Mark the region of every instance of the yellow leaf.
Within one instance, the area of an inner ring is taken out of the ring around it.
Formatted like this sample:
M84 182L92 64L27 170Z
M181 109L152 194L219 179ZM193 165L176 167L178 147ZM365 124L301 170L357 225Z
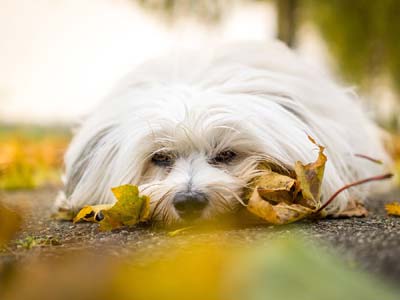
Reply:
M0 204L0 247L6 244L15 234L20 228L22 220L20 216L15 212L11 210Z
M388 214L391 215L396 216L400 216L400 203L398 202L392 202L394 203L387 204L386 203L385 208Z
M102 211L107 210L113 207L113 205L109 204L104 204L100 205L88 206L83 207L73 219L74 224L75 223L82 220L90 222L98 222L102 220L103 219L102 215L101 217Z
M136 224L139 222L144 222L149 218L150 206L150 199L146 196L139 196L139 191L137 186L129 185L124 185L111 189L117 201L113 207L103 211L104 219L100 223L100 230L105 231L115 229L124 226L131 226Z

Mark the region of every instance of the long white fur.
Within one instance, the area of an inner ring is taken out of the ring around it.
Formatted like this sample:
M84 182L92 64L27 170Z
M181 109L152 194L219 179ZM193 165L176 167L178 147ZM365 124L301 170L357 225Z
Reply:
M240 196L247 183L260 172L257 167L259 161L267 160L284 168L290 168L298 160L305 163L314 161L318 153L317 147L308 141L307 134L315 138L317 142L325 146L328 158L323 186L324 201L335 191L347 183L381 173L381 167L353 155L357 153L388 160L375 128L365 115L352 91L338 86L328 77L310 67L281 43L276 42L268 44L240 44L194 53L182 53L146 63L127 76L112 93L82 125L72 142L65 157L66 172L65 177L67 193L60 196L56 205L75 210L87 204L114 203L114 199L110 191L111 187L129 183L139 185L141 191L151 196L154 216L165 222L173 222L179 219L171 203L174 194L187 187L189 181L210 197L210 204L202 216L209 217L233 209L240 204ZM342 193L336 201L329 206L329 212L343 211L349 198L363 199L368 191L368 186L362 186ZM213 166L208 161L223 149L232 149L241 154L237 162L229 166ZM157 151L169 151L177 155L176 164L168 170L152 165L149 158Z

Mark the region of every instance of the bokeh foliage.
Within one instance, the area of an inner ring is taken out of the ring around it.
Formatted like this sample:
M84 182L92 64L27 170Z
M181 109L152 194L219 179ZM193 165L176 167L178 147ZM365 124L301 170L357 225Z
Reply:
M396 0L382 0L378 1L358 0L262 0L266 2L275 2L280 19L284 18L289 20L278 20L278 34L282 31L295 33L301 24L296 18L300 17L302 22L306 21L312 23L319 29L336 61L339 71L350 81L365 87L378 75L387 74L393 79L394 85L400 92L400 31L400 2ZM194 16L206 21L218 21L235 1L185 0L135 0L144 7L152 10L161 12L173 19L179 16ZM291 45L296 37L289 37L287 42ZM285 28L289 26L297 28Z
M193 17L212 23L219 21L223 15L232 3L232 1L226 0L156 0L136 0L143 8L148 9L154 12L158 12L162 14L168 21L172 21L176 20L176 18L184 16L189 16Z
M0 126L0 189L5 189L10 190L24 188L34 188L43 184L52 183L59 183L62 165L62 157L70 138L69 132L64 129L58 128L48 128L21 126Z
M376 78L382 75L389 75L393 82L393 86L400 92L400 2L396 0L382 0L378 1L360 0L303 0L304 7L302 9L305 20L310 21L317 26L335 59L339 71L351 82L355 82L368 91L368 85Z

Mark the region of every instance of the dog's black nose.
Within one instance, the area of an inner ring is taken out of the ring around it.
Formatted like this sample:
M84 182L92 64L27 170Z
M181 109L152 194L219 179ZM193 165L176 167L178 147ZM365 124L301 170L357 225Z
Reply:
M207 205L208 204L208 200L205 194L200 192L195 192L189 191L191 192L178 192L175 196L173 200L173 204L177 212L182 219L194 219L199 218L202 212Z

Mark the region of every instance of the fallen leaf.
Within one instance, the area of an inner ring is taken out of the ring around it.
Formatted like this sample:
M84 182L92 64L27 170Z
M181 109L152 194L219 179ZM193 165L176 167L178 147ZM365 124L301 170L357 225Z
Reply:
M392 202L394 203L387 204L386 203L385 208L388 214L394 216L400 216L400 203L398 202Z
M105 210L111 209L114 206L111 204L102 204L100 205L86 206L81 209L78 213L73 219L74 224L75 223L82 220L90 222L99 222L104 218L101 213Z
M150 212L150 199L146 196L139 196L139 191L137 186L127 184L117 187L111 189L117 201L114 205L110 204L106 204L87 206L83 207L73 219L74 223L82 220L84 221L100 223L100 231L107 231L119 228L125 226L131 226L148 220Z
M22 221L20 215L16 212L6 207L0 203L0 247L1 247L7 244L9 240L13 239L12 238L20 228Z
M256 188L253 193L247 205L247 209L254 214L260 217L269 223L279 225L291 223L301 219L309 215L314 211L306 207L296 204L288 204L284 202L281 202L275 205L272 204L264 198L259 195L258 188Z
M296 182L293 178L273 172L269 172L271 173L266 174L259 179L257 183L257 191L260 196L269 201L274 203L278 203L283 201L289 203L293 202L293 190L295 186Z
M309 216L316 212L321 206L321 188L325 165L327 159L323 152L325 147L317 144L310 136L310 141L319 147L319 154L315 162L304 165L300 162L296 162L295 167L295 178L270 171L265 174L258 179L255 184L255 189L251 195L246 208L251 212L269 223L281 225L294 222Z
M322 146L317 144L314 139L309 136L311 142L319 147L319 153L316 161L315 162L304 165L299 161L296 162L295 167L296 179L297 177L296 186L296 190L295 194L301 193L301 196L298 201L301 204L314 210L318 209L321 205L321 189L327 157L323 152L325 148Z
M109 209L102 211L104 219L99 222L101 231L106 231L118 228L124 226L131 226L137 224L137 223L146 221L149 217L150 209L150 199L146 196L139 196L139 191L137 186L129 185L124 185L112 189L112 191L117 200L114 206Z

